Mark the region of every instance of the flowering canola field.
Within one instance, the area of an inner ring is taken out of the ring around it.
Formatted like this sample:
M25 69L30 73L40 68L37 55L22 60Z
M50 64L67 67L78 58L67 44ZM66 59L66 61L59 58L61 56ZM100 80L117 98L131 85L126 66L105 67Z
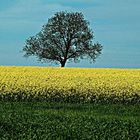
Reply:
M10 67L4 66L0 66L0 100L28 101L47 101L70 102L110 102L117 103L115 102L132 103L140 103L140 69L113 69L105 68L107 69L101 68L103 69L97 68L67 68L35 67L18 67L14 66Z

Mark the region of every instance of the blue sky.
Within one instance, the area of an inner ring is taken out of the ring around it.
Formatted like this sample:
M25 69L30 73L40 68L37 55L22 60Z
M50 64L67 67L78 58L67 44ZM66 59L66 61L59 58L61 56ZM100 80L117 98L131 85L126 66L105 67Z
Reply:
M102 54L96 61L95 63L91 64L86 60L84 60L79 63L68 63L66 67L102 67L125 68L140 68L140 5L140 0L77 0L69 0L71 1L63 0L0 0L0 65L23 65L48 66L52 66L52 64L42 64L37 62L36 58L25 59L20 51L21 51L24 45L27 38L34 35L40 31L43 24L47 23L48 18L50 18L55 12L62 11L74 11L83 12L85 17L90 23L90 27L93 29L95 36L94 42L98 41L100 43L104 46Z

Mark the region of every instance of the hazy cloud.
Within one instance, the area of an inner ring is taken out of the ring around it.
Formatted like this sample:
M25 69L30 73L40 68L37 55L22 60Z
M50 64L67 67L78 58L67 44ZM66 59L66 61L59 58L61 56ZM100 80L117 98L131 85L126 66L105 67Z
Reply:
M84 13L86 19L90 21L91 27L95 33L95 41L98 41L102 43L104 47L103 54L98 60L94 66L99 67L110 66L122 66L125 64L126 67L132 66L129 64L133 62L133 66L139 67L140 63L138 63L140 59L140 49L139 45L140 27L140 7L139 9L140 1L138 0L124 0L126 1L120 0L100 0L102 1L96 0L72 0L68 1L60 0L9 0L1 2L0 10L0 32L1 30L0 39L1 37L0 44L0 64L4 64L4 58L7 65L14 64L18 63L11 61L7 56L14 56L19 57L18 64L24 65L28 63L28 61L24 60L21 54L17 54L21 49L23 45L26 38L37 33L41 29L42 25L46 23L49 17L51 17L55 12L62 11L80 11ZM74 65L80 66L84 64L86 66L93 66L84 60L83 63L77 64L68 64L69 66ZM129 59L130 57L135 58L130 61ZM29 63L35 64L34 60Z

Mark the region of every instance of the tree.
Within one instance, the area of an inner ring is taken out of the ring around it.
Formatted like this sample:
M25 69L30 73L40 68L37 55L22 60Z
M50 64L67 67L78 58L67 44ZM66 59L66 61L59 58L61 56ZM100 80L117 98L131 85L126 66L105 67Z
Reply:
M62 68L63 67L64 67L67 61L72 61L76 62L81 59L88 58L93 62L94 62L98 55L101 54L102 46L100 43L93 44L92 40L94 36L92 31L89 27L89 22L85 20L83 14L78 12L67 12L61 11L63 12L57 12L52 18L48 19L48 23L44 25L42 29L39 33L34 36L31 37L26 40L26 43L23 49L23 52L25 52L24 56L28 57L29 56L36 56L40 61L47 62L53 62L60 63Z

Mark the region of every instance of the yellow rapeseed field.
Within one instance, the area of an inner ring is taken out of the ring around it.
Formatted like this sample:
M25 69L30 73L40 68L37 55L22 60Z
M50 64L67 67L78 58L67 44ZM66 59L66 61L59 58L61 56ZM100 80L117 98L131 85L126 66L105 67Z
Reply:
M107 69L101 68L67 68L35 67L18 67L14 66L10 67L6 66L0 66L0 100L35 100L52 101L75 102L126 102L124 103L133 102L140 102L140 69L113 69L105 68Z

